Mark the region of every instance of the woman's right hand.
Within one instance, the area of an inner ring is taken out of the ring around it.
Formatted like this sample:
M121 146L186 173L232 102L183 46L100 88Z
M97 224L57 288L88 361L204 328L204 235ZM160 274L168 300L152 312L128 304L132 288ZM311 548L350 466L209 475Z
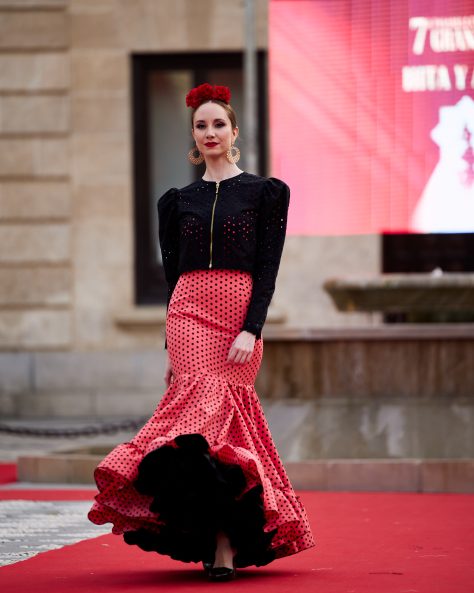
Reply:
M173 379L174 381L174 375L172 369L170 358L168 353L165 371L164 378L166 385L168 389L171 383Z

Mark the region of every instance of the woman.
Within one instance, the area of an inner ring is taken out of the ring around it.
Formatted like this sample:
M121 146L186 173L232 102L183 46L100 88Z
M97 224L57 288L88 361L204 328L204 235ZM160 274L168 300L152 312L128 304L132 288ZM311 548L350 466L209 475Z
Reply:
M191 112L192 133L199 155L190 150L189 157L194 164L206 161L205 176L181 189L171 188L158 200L159 237L168 291L165 347L169 354L164 378L168 388L152 416L131 441L119 445L101 461L94 473L99 492L87 517L96 524L114 523L113 533L122 534L126 542L186 562L202 562L210 580L234 579L237 567L260 566L315 545L304 507L295 494L273 442L254 384L263 356L262 329L274 290L285 237L290 190L283 181L247 173L237 167L240 151L233 145L239 133L228 87L203 84L191 90L185 98Z

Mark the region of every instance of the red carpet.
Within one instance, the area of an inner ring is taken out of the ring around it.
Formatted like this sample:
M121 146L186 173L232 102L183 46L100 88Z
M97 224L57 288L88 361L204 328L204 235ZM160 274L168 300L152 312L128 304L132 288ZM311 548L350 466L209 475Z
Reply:
M0 463L0 484L15 482L17 481L17 468L16 463L8 463L2 462L4 463Z
M210 587L225 586L226 591L241 591L244 586L250 591L278 593L473 593L474 586L474 496L458 494L303 492L302 498L307 507L317 540L315 548L275 562L265 567L240 570L237 581L219 585L208 583L198 565L181 564L166 557L144 552L134 546L127 546L119 536L106 535L38 555L33 558L1 568L2 593L33 590L37 593L103 593L169 591L176 587L181 593L201 591L208 592ZM82 500L86 492L56 491L58 499L66 495ZM41 490L34 495L46 495ZM18 491L22 498L26 493ZM49 493L52 500L55 493Z
M88 500L92 500L95 494L98 492L97 489L86 489L82 490L64 489L45 490L39 489L35 490L29 489L12 489L4 490L0 489L0 500L36 500L40 501L57 500L65 501L70 500L75 501Z

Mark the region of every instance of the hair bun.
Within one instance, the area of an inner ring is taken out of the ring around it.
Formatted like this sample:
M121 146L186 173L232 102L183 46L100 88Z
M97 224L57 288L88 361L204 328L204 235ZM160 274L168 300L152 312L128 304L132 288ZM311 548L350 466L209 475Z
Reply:
M204 83L190 90L186 96L186 105L189 107L195 108L199 107L202 103L211 99L217 99L229 104L231 96L230 88L226 86L214 85L214 86L208 83Z

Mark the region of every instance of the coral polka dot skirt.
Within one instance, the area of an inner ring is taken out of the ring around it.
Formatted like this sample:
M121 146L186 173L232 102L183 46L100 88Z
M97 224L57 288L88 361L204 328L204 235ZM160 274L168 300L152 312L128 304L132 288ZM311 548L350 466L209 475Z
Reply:
M184 272L180 276L169 303L166 326L167 346L173 372L173 379L151 417L131 440L115 447L96 467L94 474L99 492L87 517L95 524L113 523L112 533L122 535L126 543L185 562L213 562L218 531L226 532L235 551L234 562L236 567L263 566L276 559L296 553L315 545L304 507L294 491L275 447L254 383L262 360L263 339L256 340L251 358L244 364L227 361L229 351L244 322L252 291L252 274L238 270L214 269Z

